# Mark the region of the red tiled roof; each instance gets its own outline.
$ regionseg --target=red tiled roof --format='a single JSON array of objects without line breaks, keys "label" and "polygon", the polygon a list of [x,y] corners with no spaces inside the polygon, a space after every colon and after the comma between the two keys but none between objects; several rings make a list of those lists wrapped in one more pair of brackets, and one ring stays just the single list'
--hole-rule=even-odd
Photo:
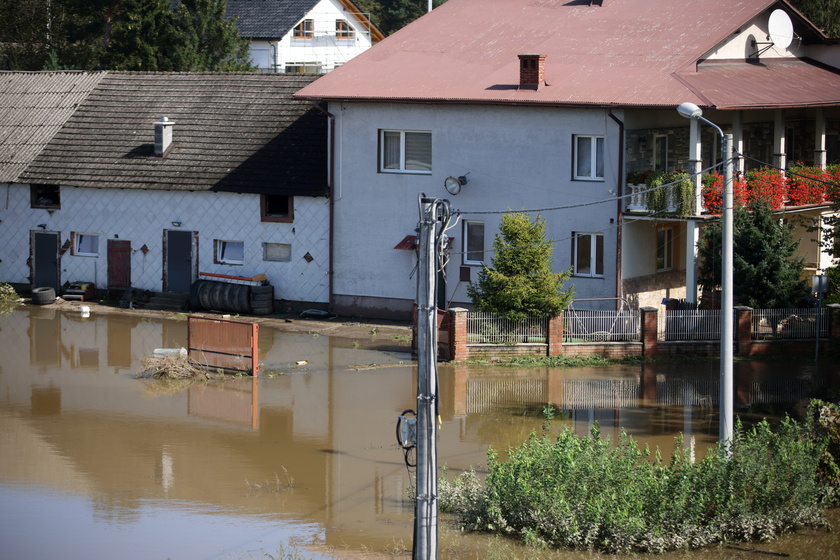
[{"label": "red tiled roof", "polygon": [[[740,86],[726,82],[732,77],[758,86],[773,78],[751,64],[732,65],[723,77],[723,68],[712,65],[695,74],[696,62],[753,18],[778,4],[793,12],[786,2],[763,0],[611,0],[592,6],[589,0],[450,0],[348,63],[304,88],[296,97],[312,99],[480,103],[622,106],[637,107],[673,106],[687,100],[706,107],[718,97],[725,106],[763,104],[762,98],[776,98],[776,87],[759,92],[747,92]],[[840,91],[838,76],[817,66],[799,62],[786,66],[809,80],[785,86],[784,104],[804,97],[837,103],[826,91],[805,95],[804,86],[816,82]],[[519,88],[519,54],[546,54],[546,84],[536,91]],[[820,33],[809,27],[810,36]]]}]

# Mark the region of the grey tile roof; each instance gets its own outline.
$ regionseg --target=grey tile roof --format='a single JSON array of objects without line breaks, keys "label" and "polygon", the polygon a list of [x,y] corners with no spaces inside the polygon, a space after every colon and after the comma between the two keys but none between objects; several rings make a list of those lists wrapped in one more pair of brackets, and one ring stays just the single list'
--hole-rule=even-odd
[{"label": "grey tile roof", "polygon": [[[327,117],[310,102],[292,100],[291,94],[318,77],[312,75],[238,73],[113,73],[106,75],[21,177],[30,182],[84,187],[165,190],[194,190],[322,196],[327,194]],[[173,121],[173,147],[164,158],[153,157],[154,123],[163,117]]]},{"label": "grey tile roof", "polygon": [[237,26],[242,36],[253,39],[263,39],[278,40],[285,36],[299,20],[318,4],[318,0],[227,0],[227,18],[238,17]]},{"label": "grey tile roof", "polygon": [[0,183],[15,182],[19,176],[70,116],[104,75],[100,72],[0,72]]}]

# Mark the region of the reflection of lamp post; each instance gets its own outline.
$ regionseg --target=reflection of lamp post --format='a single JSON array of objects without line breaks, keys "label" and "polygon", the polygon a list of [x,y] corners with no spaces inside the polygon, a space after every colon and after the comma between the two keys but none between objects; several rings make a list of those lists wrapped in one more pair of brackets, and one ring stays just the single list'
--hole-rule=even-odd
[{"label": "reflection of lamp post", "polygon": [[816,326],[815,362],[818,361],[819,344],[821,333],[822,304],[824,295],[828,289],[828,277],[824,274],[817,274],[812,277],[812,291],[817,293],[818,305],[818,310]]},{"label": "reflection of lamp post", "polygon": [[731,156],[732,144],[732,135],[723,133],[720,127],[702,116],[702,110],[694,103],[684,102],[677,107],[678,113],[683,117],[701,120],[714,127],[722,137],[722,154],[725,162],[724,175],[724,192],[722,214],[722,272],[721,285],[722,289],[720,342],[721,346],[720,365],[720,420],[719,437],[722,446],[728,448],[733,432],[733,340],[734,336],[733,273],[734,266],[733,249],[733,164]]}]

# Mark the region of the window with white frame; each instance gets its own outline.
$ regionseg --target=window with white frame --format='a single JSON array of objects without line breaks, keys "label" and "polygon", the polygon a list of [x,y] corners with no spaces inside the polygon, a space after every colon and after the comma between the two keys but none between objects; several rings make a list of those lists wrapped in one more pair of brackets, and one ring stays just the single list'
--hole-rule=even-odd
[{"label": "window with white frame", "polygon": [[578,276],[599,277],[604,275],[604,236],[600,233],[587,233],[575,232],[573,235],[573,251],[574,275]]},{"label": "window with white frame", "polygon": [[464,245],[463,264],[476,266],[483,265],[485,257],[484,254],[485,241],[484,230],[484,222],[468,220],[463,222],[463,231]]},{"label": "window with white frame", "polygon": [[287,262],[291,262],[291,245],[284,243],[275,243],[265,242],[263,245],[263,261]]},{"label": "window with white frame", "polygon": [[431,132],[427,131],[380,130],[380,172],[431,174],[432,169],[432,137]]},{"label": "window with white frame", "polygon": [[656,271],[667,271],[673,268],[673,228],[661,228],[657,230]]},{"label": "window with white frame", "polygon": [[667,171],[668,165],[668,144],[666,135],[654,135],[654,147],[652,167],[654,171]]},{"label": "window with white frame", "polygon": [[239,265],[244,264],[244,241],[214,240],[215,250],[215,254],[214,259],[217,264],[234,264]]},{"label": "window with white frame", "polygon": [[574,180],[597,180],[599,181],[604,179],[604,150],[605,140],[604,136],[586,135],[574,135]]},{"label": "window with white frame", "polygon": [[99,234],[91,233],[85,233],[75,232],[73,235],[72,254],[76,256],[97,257],[99,256]]}]

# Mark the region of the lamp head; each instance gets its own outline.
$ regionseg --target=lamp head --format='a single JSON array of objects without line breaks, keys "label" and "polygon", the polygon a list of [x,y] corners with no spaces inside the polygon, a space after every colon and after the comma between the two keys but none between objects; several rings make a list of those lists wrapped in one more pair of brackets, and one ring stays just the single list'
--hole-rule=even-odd
[{"label": "lamp head", "polygon": [[694,118],[701,117],[703,113],[702,109],[695,104],[689,102],[685,102],[680,104],[677,108],[677,112],[682,116],[686,118]]},{"label": "lamp head", "polygon": [[467,180],[466,176],[461,176],[457,177],[451,176],[446,178],[444,185],[446,189],[450,194],[455,195],[459,194],[462,186],[467,184]]}]

